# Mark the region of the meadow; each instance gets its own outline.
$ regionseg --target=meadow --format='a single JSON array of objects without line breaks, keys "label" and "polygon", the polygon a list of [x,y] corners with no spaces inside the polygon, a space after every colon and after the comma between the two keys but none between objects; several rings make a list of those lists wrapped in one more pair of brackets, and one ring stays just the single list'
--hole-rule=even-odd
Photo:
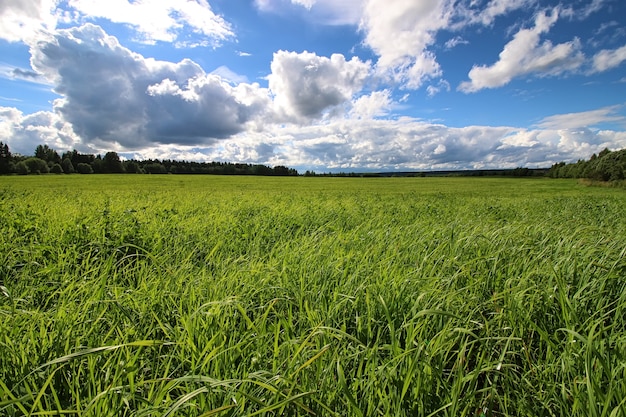
[{"label": "meadow", "polygon": [[478,178],[295,178],[150,175],[0,176],[0,415],[151,416],[566,416],[626,417],[626,193],[621,189],[586,187],[573,180]]}]

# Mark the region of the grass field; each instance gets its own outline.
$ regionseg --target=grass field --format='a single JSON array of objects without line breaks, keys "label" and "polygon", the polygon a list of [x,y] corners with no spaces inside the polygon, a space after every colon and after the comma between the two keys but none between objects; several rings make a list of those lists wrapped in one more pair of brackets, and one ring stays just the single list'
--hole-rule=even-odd
[{"label": "grass field", "polygon": [[626,417],[626,193],[619,189],[584,187],[571,180],[474,178],[280,178],[188,176],[54,176],[0,177],[0,416],[45,415],[114,416],[541,416]]}]

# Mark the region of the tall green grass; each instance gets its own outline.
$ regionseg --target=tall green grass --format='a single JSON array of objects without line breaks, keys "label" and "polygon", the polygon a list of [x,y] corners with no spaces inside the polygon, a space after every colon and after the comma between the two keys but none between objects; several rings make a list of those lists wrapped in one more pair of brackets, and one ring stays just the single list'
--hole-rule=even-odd
[{"label": "tall green grass", "polygon": [[626,416],[626,195],[618,189],[585,188],[572,181],[540,180],[425,178],[367,179],[147,176],[0,177],[0,415],[159,416],[270,416],[287,415],[356,416]]}]

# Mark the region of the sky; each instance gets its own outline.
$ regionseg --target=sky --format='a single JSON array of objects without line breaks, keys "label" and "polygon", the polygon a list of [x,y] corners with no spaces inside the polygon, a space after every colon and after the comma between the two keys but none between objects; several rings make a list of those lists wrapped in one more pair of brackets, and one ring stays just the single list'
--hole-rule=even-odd
[{"label": "sky", "polygon": [[31,156],[39,143],[61,152],[74,149],[84,153],[101,154],[115,150],[122,158],[241,162],[325,172],[392,171],[548,167],[557,162],[585,159],[605,148],[626,149],[626,2],[619,0],[224,0],[0,0],[0,141],[8,144],[12,152]]}]

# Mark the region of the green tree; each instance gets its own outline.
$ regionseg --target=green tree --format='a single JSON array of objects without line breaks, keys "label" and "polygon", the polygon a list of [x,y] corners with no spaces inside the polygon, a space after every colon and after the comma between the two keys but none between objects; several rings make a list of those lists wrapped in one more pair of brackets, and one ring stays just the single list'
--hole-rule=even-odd
[{"label": "green tree", "polygon": [[75,169],[71,161],[72,160],[68,158],[64,158],[61,164],[64,173],[69,174],[74,173],[75,171]]},{"label": "green tree", "polygon": [[74,150],[64,153],[62,157],[64,159],[68,158],[71,162],[75,169],[78,165],[80,163],[92,164],[95,160],[95,156],[91,154],[82,154],[78,152],[75,148]]},{"label": "green tree", "polygon": [[103,173],[124,173],[124,168],[120,159],[116,152],[107,152],[103,159]]},{"label": "green tree", "polygon": [[142,173],[142,170],[140,165],[134,160],[127,160],[123,162],[124,171],[127,173]]},{"label": "green tree", "polygon": [[44,174],[49,172],[49,168],[47,162],[42,159],[35,157],[30,157],[23,161],[28,167],[30,173],[37,174]]},{"label": "green tree", "polygon": [[19,161],[15,166],[15,171],[20,175],[25,175],[29,174],[30,171],[25,161]]},{"label": "green tree", "polygon": [[58,153],[47,145],[38,145],[35,151],[35,157],[45,161],[45,162],[54,164],[55,163],[60,163],[61,159]]},{"label": "green tree", "polygon": [[92,167],[90,164],[84,163],[79,163],[77,166],[77,172],[81,174],[91,174],[94,172]]},{"label": "green tree", "polygon": [[60,174],[64,173],[64,171],[61,165],[57,163],[50,168],[50,172],[56,174]]},{"label": "green tree", "polygon": [[162,164],[158,163],[152,163],[145,165],[143,168],[146,173],[151,174],[164,174],[168,173],[167,169]]},{"label": "green tree", "polygon": [[611,153],[611,152],[608,148],[604,148],[598,155],[599,158],[601,158]]},{"label": "green tree", "polygon": [[0,142],[0,174],[6,174],[11,172],[11,168],[12,156],[9,149],[8,144],[4,144],[3,142]]}]

